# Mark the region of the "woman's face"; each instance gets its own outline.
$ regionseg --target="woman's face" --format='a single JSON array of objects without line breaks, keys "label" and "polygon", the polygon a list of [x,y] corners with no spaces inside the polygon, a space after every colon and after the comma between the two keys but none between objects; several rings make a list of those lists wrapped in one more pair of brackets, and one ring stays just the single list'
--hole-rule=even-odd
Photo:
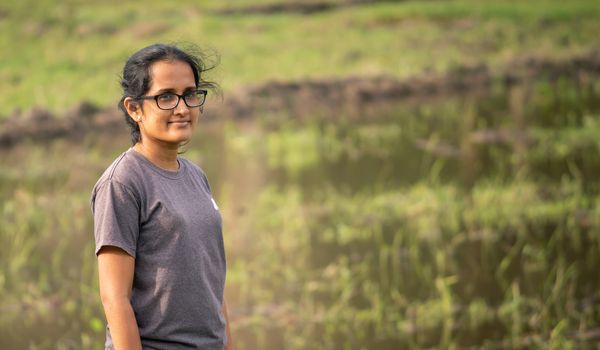
[{"label": "woman's face", "polygon": [[[155,99],[142,100],[142,106],[136,110],[137,114],[133,116],[140,128],[143,143],[149,142],[162,144],[169,147],[178,146],[183,142],[190,139],[200,114],[200,107],[188,107],[181,97],[177,106],[171,110],[163,110],[158,107]],[[172,61],[157,61],[150,66],[151,86],[145,95],[150,96],[158,95],[166,92],[170,92],[180,95],[196,89],[194,74],[189,64],[177,60]]]}]

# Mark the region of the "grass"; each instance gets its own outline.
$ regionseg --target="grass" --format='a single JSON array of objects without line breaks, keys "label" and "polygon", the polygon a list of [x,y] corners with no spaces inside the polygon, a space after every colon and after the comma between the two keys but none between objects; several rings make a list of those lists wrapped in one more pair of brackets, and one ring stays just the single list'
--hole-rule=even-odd
[{"label": "grass", "polygon": [[[583,86],[567,79],[492,90],[491,96],[464,96],[414,102],[404,100],[359,119],[331,112],[296,119],[266,111],[254,120],[204,123],[185,156],[205,168],[223,214],[228,260],[227,294],[238,349],[277,348],[302,349],[360,348],[396,349],[451,348],[593,348],[600,319],[597,268],[600,257],[600,189],[596,176],[600,167],[598,154],[599,84]],[[176,7],[165,2],[80,4],[74,1],[5,2],[0,5],[0,51],[1,114],[37,104],[59,111],[84,99],[103,105],[116,102],[117,73],[128,53],[145,44],[160,40],[186,39],[217,48],[223,60],[212,76],[228,90],[266,81],[388,73],[399,77],[443,70],[465,63],[484,62],[495,68],[516,56],[538,54],[552,58],[570,55],[596,45],[598,9],[593,1],[478,2],[461,1],[410,1],[343,8],[310,16],[284,14],[222,16],[208,13],[224,4],[183,1]],[[83,139],[21,144],[0,154],[0,258],[0,348],[39,349],[82,349],[102,347],[105,320],[99,301],[88,192],[107,165],[129,145],[127,135],[94,133]],[[518,123],[530,136],[525,146],[509,139],[498,143],[469,141],[474,131],[514,129]],[[453,151],[448,157],[418,146],[423,139],[428,144],[441,144]],[[226,6],[244,6],[247,2],[234,0]]]},{"label": "grass", "polygon": [[[223,214],[229,266],[226,295],[232,311],[233,329],[240,349],[267,348],[427,348],[580,348],[589,345],[600,318],[595,302],[600,299],[595,271],[600,255],[598,243],[600,192],[595,175],[600,164],[594,135],[599,111],[593,89],[587,94],[566,94],[577,87],[562,81],[553,90],[547,81],[530,85],[532,98],[524,112],[533,141],[517,163],[510,145],[480,144],[473,150],[461,149],[468,161],[436,155],[415,147],[414,140],[432,135],[451,144],[462,141],[469,132],[463,113],[472,113],[479,126],[492,129],[511,126],[509,91],[479,99],[471,106],[468,97],[431,101],[426,106],[400,103],[384,115],[371,115],[359,123],[340,122],[322,116],[300,120],[282,118],[280,122],[218,123],[204,126],[186,156],[206,169]],[[1,156],[6,167],[0,171],[0,291],[0,348],[96,348],[102,343],[104,322],[98,294],[88,193],[104,167],[127,146],[127,135],[99,135],[77,142],[59,140],[43,145],[23,144]],[[464,182],[464,173],[473,172],[473,181]]]},{"label": "grass", "polygon": [[343,8],[310,16],[290,14],[258,15],[218,15],[211,11],[222,6],[217,3],[180,2],[177,7],[156,1],[140,6],[133,2],[118,2],[118,11],[114,2],[81,3],[74,1],[8,2],[0,6],[5,16],[0,20],[2,61],[0,65],[0,87],[4,92],[0,100],[0,115],[6,115],[17,108],[26,110],[36,105],[60,112],[84,100],[101,105],[113,104],[118,98],[118,76],[126,57],[139,48],[157,41],[188,41],[219,51],[222,61],[211,77],[221,83],[226,91],[270,80],[300,80],[310,78],[387,74],[404,77],[430,71],[441,72],[461,64],[484,62],[496,67],[517,56],[530,54],[558,56],[570,55],[595,45],[599,10],[593,1],[560,2],[556,1],[501,2],[485,3],[464,0],[460,1],[396,2]]},{"label": "grass", "polygon": [[[558,339],[552,339],[556,326],[566,322],[569,331],[558,336],[563,342],[572,343],[575,329],[592,329],[598,320],[593,309],[566,306],[564,301],[596,288],[585,272],[598,256],[594,225],[583,231],[572,218],[574,212],[583,208],[595,212],[575,183],[567,183],[553,192],[554,200],[540,197],[541,189],[533,183],[514,183],[506,186],[492,182],[479,184],[469,195],[452,186],[435,187],[418,185],[407,191],[345,195],[325,191],[319,201],[305,202],[299,189],[278,190],[267,189],[256,204],[257,218],[262,212],[276,218],[286,218],[285,222],[259,220],[248,226],[248,234],[261,231],[261,239],[247,242],[238,258],[246,262],[233,267],[235,279],[231,286],[248,305],[271,305],[276,315],[274,328],[284,331],[284,339],[295,348],[328,348],[351,347],[368,348],[380,340],[401,348],[421,348],[434,345],[444,348],[469,344],[501,344],[506,338],[513,346],[545,346]],[[488,334],[487,326],[508,331],[505,339],[500,331]],[[536,335],[529,345],[527,338],[531,333]],[[593,260],[577,259],[581,253]],[[259,347],[269,345],[258,340]],[[286,227],[286,234],[282,235],[281,227]],[[277,294],[268,293],[273,289],[279,290]]]}]

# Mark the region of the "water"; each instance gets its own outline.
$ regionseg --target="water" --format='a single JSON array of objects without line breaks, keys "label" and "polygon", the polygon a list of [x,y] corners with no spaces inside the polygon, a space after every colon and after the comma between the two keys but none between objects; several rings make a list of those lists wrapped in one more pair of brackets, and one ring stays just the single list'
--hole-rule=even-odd
[{"label": "water", "polygon": [[[227,295],[239,348],[338,348],[343,346],[387,349],[450,345],[506,347],[547,345],[556,324],[567,321],[563,339],[589,339],[577,337],[578,329],[593,329],[600,318],[590,305],[599,298],[595,270],[600,258],[595,217],[600,165],[600,87],[567,79],[508,86],[496,85],[488,90],[465,95],[416,97],[374,106],[362,106],[360,117],[326,112],[311,118],[279,118],[266,114],[249,120],[200,123],[195,138],[184,155],[204,167],[224,217],[229,264]],[[102,317],[97,290],[88,199],[93,184],[106,166],[129,146],[127,133],[105,134],[100,131],[81,141],[58,140],[45,145],[25,144],[2,154],[0,197],[3,206],[0,239],[3,274],[0,326],[0,348],[59,348],[98,347],[103,338]]]},{"label": "water", "polygon": [[[597,117],[600,106],[597,86],[580,86],[569,80],[553,81],[542,81],[469,95],[411,99],[391,103],[360,120],[350,120],[342,115],[326,115],[314,120],[291,120],[282,118],[280,125],[263,128],[251,122],[243,125],[227,124],[213,125],[211,131],[201,132],[196,141],[198,156],[207,161],[206,167],[219,174],[219,179],[248,167],[264,173],[265,181],[283,186],[298,185],[306,192],[317,191],[325,185],[353,192],[382,186],[389,189],[406,187],[427,180],[458,184],[467,187],[478,181],[489,179],[502,179],[510,181],[521,176],[556,183],[566,175],[577,176],[586,182],[592,182],[599,165],[598,149],[595,137],[598,126]],[[228,164],[222,159],[235,159]],[[214,154],[212,148],[219,148]]]}]

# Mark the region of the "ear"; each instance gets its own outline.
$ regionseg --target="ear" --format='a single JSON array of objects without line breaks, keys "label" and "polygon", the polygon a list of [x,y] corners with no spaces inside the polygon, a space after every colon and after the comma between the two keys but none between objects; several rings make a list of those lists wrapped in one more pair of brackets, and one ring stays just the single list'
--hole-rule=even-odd
[{"label": "ear", "polygon": [[140,121],[141,118],[143,114],[140,103],[132,98],[131,97],[127,97],[123,102],[125,108],[130,117],[135,121]]}]

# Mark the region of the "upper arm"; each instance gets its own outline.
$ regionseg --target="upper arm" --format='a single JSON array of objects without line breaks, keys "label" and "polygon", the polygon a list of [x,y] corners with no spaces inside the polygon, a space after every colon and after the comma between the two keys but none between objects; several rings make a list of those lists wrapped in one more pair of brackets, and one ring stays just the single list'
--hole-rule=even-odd
[{"label": "upper arm", "polygon": [[107,180],[95,188],[95,194],[92,200],[92,208],[94,219],[94,230],[96,250],[97,255],[104,246],[112,246],[120,248],[135,258],[140,224],[140,202],[139,195],[131,189],[115,180]]},{"label": "upper arm", "polygon": [[114,246],[103,246],[98,253],[98,266],[101,298],[103,302],[109,302],[115,299],[124,298],[130,301],[134,273],[135,259],[122,249]]}]

